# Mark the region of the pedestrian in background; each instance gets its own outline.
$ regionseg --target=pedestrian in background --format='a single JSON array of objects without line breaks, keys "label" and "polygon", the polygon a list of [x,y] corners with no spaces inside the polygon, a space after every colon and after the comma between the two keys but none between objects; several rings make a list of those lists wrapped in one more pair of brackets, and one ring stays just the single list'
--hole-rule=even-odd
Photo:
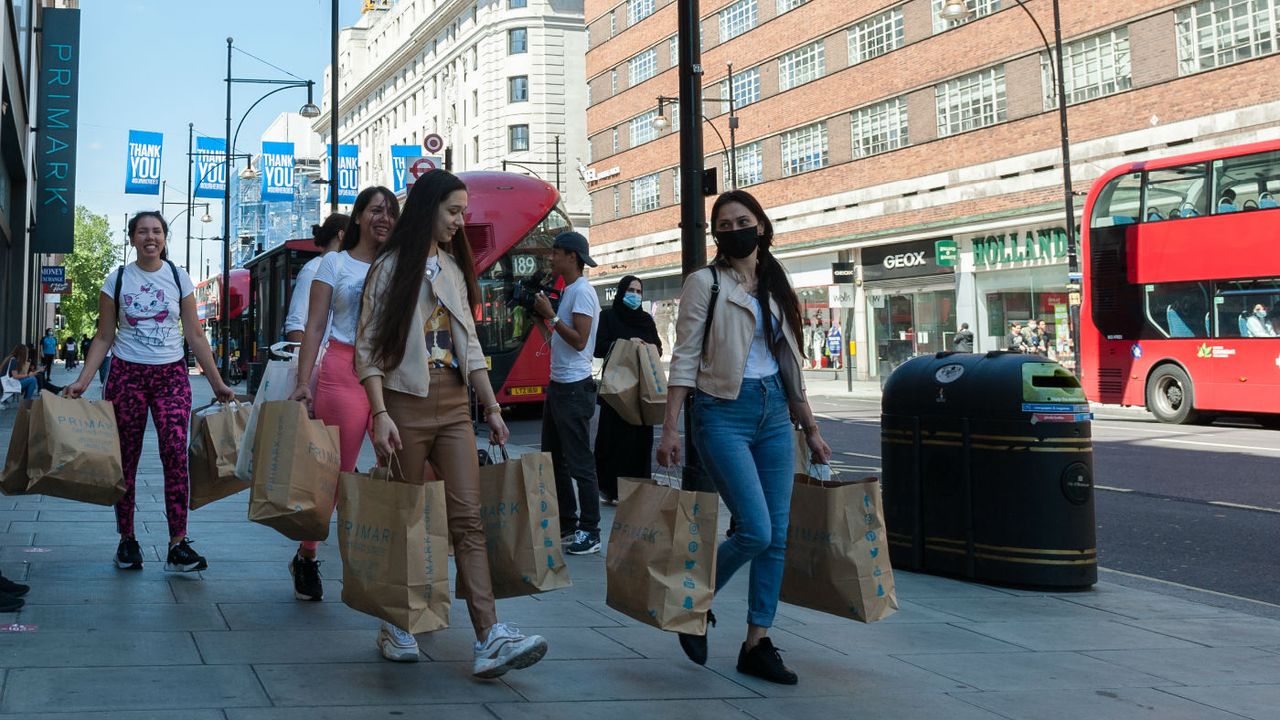
[{"label": "pedestrian in background", "polygon": [[[750,563],[748,630],[738,656],[737,671],[780,684],[796,684],[797,675],[787,667],[767,634],[773,622],[781,590],[793,478],[795,423],[802,427],[814,461],[828,464],[831,454],[807,401],[801,371],[803,359],[797,340],[802,335],[800,305],[785,270],[769,250],[773,239],[773,225],[756,199],[746,191],[736,190],[719,195],[710,212],[717,251],[711,267],[689,275],[682,288],[677,342],[670,368],[667,409],[657,456],[661,466],[680,464],[679,416],[685,400],[692,393],[692,432],[698,455],[736,521],[736,532],[718,547],[714,590],[718,593],[743,565]],[[706,636],[680,634],[680,644],[691,661],[704,665],[708,654]]]},{"label": "pedestrian in background", "polygon": [[[355,345],[362,292],[371,264],[389,236],[401,210],[395,195],[386,187],[377,186],[364,189],[357,197],[339,251],[324,256],[310,285],[306,321],[299,358],[297,384],[291,399],[305,402],[315,418],[330,426],[338,426],[340,435],[340,467],[342,472],[353,472],[365,436],[371,427],[369,404],[355,372]],[[318,541],[302,541],[289,566],[297,600],[323,600],[323,588],[317,556]],[[317,368],[322,339],[326,349]],[[312,373],[316,374],[313,393]]]},{"label": "pedestrian in background", "polygon": [[1020,323],[1013,321],[1010,325],[1010,333],[1007,339],[1007,351],[1023,353],[1027,352],[1026,345]]},{"label": "pedestrian in background", "polygon": [[565,284],[557,310],[543,292],[535,299],[535,313],[550,322],[551,371],[542,427],[541,449],[552,454],[559,507],[562,538],[567,553],[577,555],[597,553],[600,549],[600,497],[590,436],[590,422],[595,412],[597,393],[592,364],[601,307],[595,291],[585,276],[585,266],[595,267],[597,263],[590,257],[587,239],[574,231],[565,231],[554,238],[551,259],[553,274],[563,278]]},{"label": "pedestrian in background", "polygon": [[294,287],[283,329],[286,341],[301,344],[305,333],[310,302],[310,294],[312,283],[319,268],[326,256],[340,249],[350,217],[341,213],[332,213],[320,224],[313,225],[312,229],[314,245],[321,250],[321,254],[305,263],[296,276]]},{"label": "pedestrian in background", "polygon": [[41,341],[42,362],[44,377],[46,381],[51,380],[51,372],[53,364],[58,352],[58,342],[51,328],[46,328],[45,334]]},{"label": "pedestrian in background", "polygon": [[38,397],[43,379],[38,372],[33,373],[30,369],[27,346],[20,343],[14,347],[10,354],[0,363],[0,375],[10,378],[19,382],[23,399],[34,399]]},{"label": "pedestrian in background", "polygon": [[[469,387],[483,405],[491,443],[505,445],[509,435],[489,377],[474,318],[480,303],[480,291],[470,245],[463,230],[468,198],[465,183],[444,170],[432,170],[418,179],[410,191],[401,216],[370,272],[364,289],[355,356],[356,370],[373,413],[373,444],[382,462],[400,481],[422,486],[430,461],[445,484],[447,515],[458,575],[458,597],[465,597],[475,635],[473,675],[488,679],[537,663],[547,652],[546,640],[536,635],[527,637],[497,619],[480,505],[480,480],[475,433],[470,414]],[[386,660],[417,661],[420,657],[414,636],[384,621],[377,642]],[[399,462],[388,463],[394,453]]]},{"label": "pedestrian in background", "polygon": [[71,335],[65,340],[63,349],[64,351],[64,361],[68,370],[74,369],[78,364],[78,346],[75,336]]},{"label": "pedestrian in background", "polygon": [[[595,448],[596,473],[602,501],[612,507],[618,503],[618,477],[651,478],[653,440],[653,427],[649,425],[633,425],[627,422],[610,406],[602,403],[600,407]],[[662,349],[654,318],[642,308],[643,285],[637,276],[627,275],[619,281],[612,305],[601,312],[594,353],[597,358],[606,358],[616,340],[638,339],[657,347],[661,357]]]},{"label": "pedestrian in background", "polygon": [[974,346],[974,334],[969,329],[968,323],[962,323],[953,340],[953,349],[957,352],[972,353]]},{"label": "pedestrian in background", "polygon": [[183,340],[191,347],[218,401],[234,401],[235,393],[219,378],[211,349],[198,322],[192,279],[167,258],[168,225],[158,212],[146,211],[137,214],[128,222],[128,233],[138,259],[109,273],[100,290],[98,332],[77,380],[66,388],[67,397],[81,397],[110,349],[116,360],[103,396],[114,405],[127,491],[114,507],[121,540],[114,560],[117,568],[140,570],[144,561],[134,530],[136,475],[149,413],[156,429],[164,472],[166,514],[170,538],[165,570],[185,573],[207,569],[207,561],[193,550],[186,535],[190,488],[187,451],[192,395],[184,353]]}]

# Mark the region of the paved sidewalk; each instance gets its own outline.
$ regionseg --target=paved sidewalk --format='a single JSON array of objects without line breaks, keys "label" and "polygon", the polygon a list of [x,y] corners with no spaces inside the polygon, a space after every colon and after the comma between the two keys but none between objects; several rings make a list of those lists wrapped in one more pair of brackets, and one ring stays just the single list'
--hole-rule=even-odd
[{"label": "paved sidewalk", "polygon": [[[193,512],[190,532],[211,568],[197,575],[169,575],[161,570],[165,540],[161,474],[153,436],[148,438],[139,480],[139,535],[148,563],[143,572],[118,572],[110,562],[116,543],[111,509],[36,496],[0,498],[0,570],[33,586],[25,609],[0,621],[22,625],[0,633],[0,718],[110,718],[114,720],[239,720],[413,717],[555,719],[886,718],[891,720],[1106,719],[1212,720],[1280,718],[1280,622],[1239,611],[1205,593],[1177,597],[1104,582],[1090,592],[1053,594],[995,588],[905,572],[896,575],[902,610],[887,621],[867,626],[784,604],[772,636],[802,680],[795,688],[770,685],[738,674],[733,665],[745,620],[745,573],[716,599],[720,625],[710,633],[712,659],[704,669],[685,661],[674,636],[636,623],[604,606],[604,557],[568,558],[575,586],[533,598],[498,601],[501,619],[549,637],[551,654],[536,667],[485,683],[469,677],[471,636],[462,602],[455,603],[449,630],[419,636],[425,662],[399,666],[382,661],[375,647],[376,621],[343,607],[336,544],[321,546],[327,590],[325,603],[294,602],[286,565],[294,543],[245,519],[245,494]],[[0,441],[7,445],[15,410],[0,410]],[[208,397],[207,386],[195,376],[197,396]]]}]

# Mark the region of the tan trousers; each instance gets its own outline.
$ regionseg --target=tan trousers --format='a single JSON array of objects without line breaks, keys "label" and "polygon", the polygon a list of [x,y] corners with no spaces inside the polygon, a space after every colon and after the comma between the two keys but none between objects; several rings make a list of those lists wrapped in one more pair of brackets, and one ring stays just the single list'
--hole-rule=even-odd
[{"label": "tan trousers", "polygon": [[397,453],[400,468],[392,467],[393,473],[403,470],[405,483],[423,484],[426,480],[429,461],[438,478],[445,483],[447,516],[457,569],[457,597],[466,598],[471,621],[478,635],[497,622],[483,526],[480,515],[479,475],[476,441],[468,406],[468,392],[456,370],[432,369],[428,398],[387,390],[384,394],[387,411],[398,429],[404,448]]}]

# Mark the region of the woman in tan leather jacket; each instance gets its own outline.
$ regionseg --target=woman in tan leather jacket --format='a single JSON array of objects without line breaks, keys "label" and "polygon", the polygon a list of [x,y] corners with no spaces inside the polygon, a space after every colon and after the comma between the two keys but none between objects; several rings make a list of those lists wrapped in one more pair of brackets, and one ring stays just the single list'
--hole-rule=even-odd
[{"label": "woman in tan leather jacket", "polygon": [[[748,632],[738,658],[737,671],[782,684],[795,684],[798,676],[786,666],[766,633],[774,618],[780,592],[789,519],[794,460],[793,426],[801,425],[814,458],[828,463],[831,451],[822,438],[806,397],[800,371],[804,360],[797,339],[801,333],[800,306],[784,269],[769,251],[774,236],[771,223],[757,200],[747,192],[737,190],[721,194],[713,206],[711,217],[718,251],[711,266],[687,277],[680,300],[676,342],[670,367],[667,411],[657,456],[659,464],[670,465],[680,462],[678,419],[685,400],[692,392],[692,437],[700,458],[736,521],[736,531],[717,551],[715,587],[718,592],[738,569],[750,562]],[[707,637],[681,634],[680,642],[689,658],[702,665],[707,659]]]}]

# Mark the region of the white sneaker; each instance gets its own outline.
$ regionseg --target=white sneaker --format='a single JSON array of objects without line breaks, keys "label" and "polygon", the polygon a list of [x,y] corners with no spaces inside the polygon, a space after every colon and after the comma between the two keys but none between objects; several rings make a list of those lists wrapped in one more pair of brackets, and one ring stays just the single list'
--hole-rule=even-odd
[{"label": "white sneaker", "polygon": [[378,646],[384,659],[395,662],[418,662],[420,658],[418,645],[413,635],[384,621],[381,626],[378,639]]},{"label": "white sneaker", "polygon": [[488,679],[498,677],[513,669],[522,669],[532,666],[544,657],[548,649],[547,641],[543,637],[536,635],[527,637],[521,634],[517,628],[498,622],[491,629],[486,642],[476,642],[473,673],[476,677]]}]

